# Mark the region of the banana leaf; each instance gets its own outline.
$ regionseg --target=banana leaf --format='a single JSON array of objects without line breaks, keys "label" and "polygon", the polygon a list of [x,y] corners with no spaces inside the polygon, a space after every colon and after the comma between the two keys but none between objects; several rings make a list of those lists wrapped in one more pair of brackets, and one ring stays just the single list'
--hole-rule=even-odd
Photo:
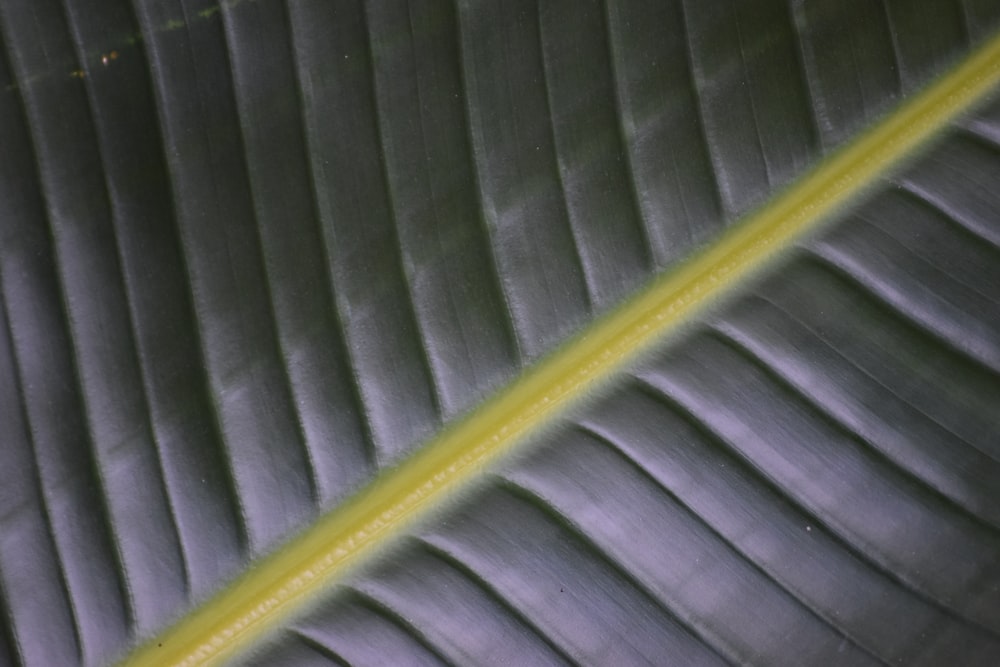
[{"label": "banana leaf", "polygon": [[[967,63],[997,76],[1000,5],[988,0],[131,0],[0,0],[0,664],[59,665],[228,660],[251,665],[997,664],[1000,660],[1000,177],[1000,106],[991,83],[968,94]],[[399,479],[419,485],[446,472],[420,463],[444,438],[487,421],[491,405],[591,341],[645,295],[740,234],[754,238],[754,218],[797,196],[810,221],[805,233],[776,242],[755,270],[713,284],[710,303],[626,353],[603,385],[574,384],[558,409],[521,429],[511,450],[429,501],[413,522],[391,520],[342,575],[305,579],[297,602],[273,611],[259,590],[273,562],[293,562],[307,541],[331,539],[329,527]],[[807,184],[851,150],[864,156],[871,127],[905,125],[911,101],[943,109],[961,92],[970,102],[924,127],[911,146],[843,173],[855,193],[823,215]],[[209,648],[179,646],[185,630],[244,613],[263,622],[217,631]],[[954,96],[926,97],[953,81]]]}]

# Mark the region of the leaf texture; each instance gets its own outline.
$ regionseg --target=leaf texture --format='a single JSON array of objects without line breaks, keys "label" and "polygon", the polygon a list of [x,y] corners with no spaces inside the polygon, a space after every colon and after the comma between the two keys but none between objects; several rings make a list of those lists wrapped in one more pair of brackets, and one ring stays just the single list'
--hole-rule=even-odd
[{"label": "leaf texture", "polygon": [[[986,1],[567,2],[235,0],[221,5],[197,0],[1,0],[0,63],[0,319],[0,458],[0,662],[35,665],[103,664],[151,635],[423,442],[660,271],[672,267],[958,59],[997,26],[1000,10]],[[745,456],[744,487],[773,494],[764,523],[801,513],[835,546],[808,557],[846,578],[863,571],[902,597],[887,608],[968,632],[970,651],[995,651],[990,594],[977,601],[955,570],[988,577],[996,514],[986,494],[995,488],[996,335],[996,205],[990,188],[998,124],[984,113],[908,172],[898,186],[834,230],[705,335],[677,348],[678,388],[635,417],[639,424],[673,414],[704,436],[696,457]],[[772,599],[771,635],[726,620],[746,607],[712,602],[707,584],[681,597],[651,562],[661,543],[640,548],[579,521],[547,491],[560,491],[544,444],[538,461],[469,504],[457,534],[423,535],[414,552],[325,608],[323,619],[274,650],[364,662],[500,662],[500,654],[477,653],[500,637],[517,637],[517,659],[628,663],[676,649],[676,660],[823,660],[827,649],[890,660],[928,644],[888,631],[861,602],[849,628],[840,603],[805,590],[808,571],[777,576],[777,555],[737,558],[738,538],[682,515],[707,555],[730,558],[734,586]],[[782,458],[719,443],[780,422],[786,409],[799,420],[773,434],[776,441],[847,439],[856,457],[843,459],[845,486],[810,485],[802,470],[757,468]],[[679,493],[637,459],[624,477],[657,516]],[[474,605],[485,629],[458,654],[453,629],[434,624],[458,603]],[[552,609],[535,582],[575,576],[575,592]],[[856,490],[851,483],[887,499],[878,521],[873,496],[834,508],[829,494]],[[504,562],[458,548],[470,538],[514,550]],[[769,398],[747,399],[720,378],[743,382],[771,382]],[[933,544],[910,553],[904,536],[879,532],[895,521]],[[785,646],[783,618],[802,626],[804,654]],[[591,471],[593,490],[613,488],[614,462]],[[961,555],[966,566],[947,567],[929,555],[935,546]],[[450,582],[450,594],[427,592],[422,582]],[[717,400],[744,412],[704,414]],[[605,638],[636,622],[636,634]],[[886,459],[870,471],[863,456]]]},{"label": "leaf texture", "polygon": [[[378,664],[384,660],[407,665],[411,654],[439,664],[990,664],[1000,658],[1000,452],[998,445],[1000,391],[1000,244],[996,244],[997,193],[976,183],[1000,167],[1000,105],[996,104],[954,130],[946,142],[813,240],[804,243],[771,272],[634,370],[617,388],[490,476],[481,488],[418,530],[368,572],[351,578],[246,664]],[[359,630],[346,626],[355,615],[376,617]]]}]

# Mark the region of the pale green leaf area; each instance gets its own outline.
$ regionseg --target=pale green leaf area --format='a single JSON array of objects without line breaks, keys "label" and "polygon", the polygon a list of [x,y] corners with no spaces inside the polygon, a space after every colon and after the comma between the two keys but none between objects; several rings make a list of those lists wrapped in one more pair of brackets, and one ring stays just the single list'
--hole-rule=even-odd
[{"label": "pale green leaf area", "polygon": [[1000,181],[1000,5],[990,0],[232,0],[0,0],[0,665],[208,664],[297,665],[671,665],[1000,665]]}]

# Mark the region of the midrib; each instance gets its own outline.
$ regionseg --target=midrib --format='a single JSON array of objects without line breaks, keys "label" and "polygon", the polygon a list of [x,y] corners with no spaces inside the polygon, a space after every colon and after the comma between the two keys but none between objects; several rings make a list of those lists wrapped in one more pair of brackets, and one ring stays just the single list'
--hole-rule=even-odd
[{"label": "midrib", "polygon": [[246,649],[266,631],[273,629],[418,520],[434,510],[446,498],[566,410],[570,404],[592,394],[628,366],[639,355],[692,318],[708,304],[729,293],[785,249],[859,195],[992,90],[1000,81],[1000,39],[998,35],[846,147],[819,163],[814,169],[678,268],[658,278],[611,313],[587,328],[461,421],[444,431],[396,468],[385,472],[349,501],[319,519],[302,534],[254,566],[224,590],[126,658],[126,665],[198,665],[219,663]]}]

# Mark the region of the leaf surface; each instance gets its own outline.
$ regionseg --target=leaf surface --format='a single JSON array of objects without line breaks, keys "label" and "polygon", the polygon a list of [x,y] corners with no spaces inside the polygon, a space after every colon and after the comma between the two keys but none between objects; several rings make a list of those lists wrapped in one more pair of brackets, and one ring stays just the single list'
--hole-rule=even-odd
[{"label": "leaf surface", "polygon": [[[414,2],[3,0],[0,4],[0,226],[2,447],[0,473],[0,659],[15,664],[103,664],[165,629],[297,533],[463,418],[475,422],[480,404],[646,285],[716,242],[729,229],[991,37],[1000,15],[990,2],[459,2]],[[986,663],[997,657],[997,469],[998,277],[996,110],[991,107],[964,122],[891,183],[864,182],[879,192],[800,247],[681,339],[672,339],[596,404],[573,412],[574,426],[549,432],[532,425],[524,459],[489,470],[489,481],[352,578],[323,591],[316,610],[280,633],[257,659],[359,663],[654,662],[927,662],[952,654]]]},{"label": "leaf surface", "polygon": [[[273,664],[315,651],[356,664],[378,664],[383,637],[402,630],[444,664],[943,664],[992,664],[1000,653],[1000,518],[994,501],[1000,488],[997,403],[1000,399],[998,303],[1000,252],[981,216],[999,203],[996,194],[977,187],[976,178],[1000,167],[1000,147],[989,136],[1000,123],[1000,105],[994,104],[955,128],[943,143],[817,237],[798,244],[780,264],[634,368],[612,391],[574,413],[568,425],[540,438],[513,461],[497,467],[480,487],[407,537],[365,573],[353,575],[247,661],[251,665]],[[375,610],[384,625],[368,624],[363,642],[343,625],[359,608]],[[946,169],[954,180],[932,203],[918,192],[941,180]],[[980,216],[958,203],[976,201]]]}]

